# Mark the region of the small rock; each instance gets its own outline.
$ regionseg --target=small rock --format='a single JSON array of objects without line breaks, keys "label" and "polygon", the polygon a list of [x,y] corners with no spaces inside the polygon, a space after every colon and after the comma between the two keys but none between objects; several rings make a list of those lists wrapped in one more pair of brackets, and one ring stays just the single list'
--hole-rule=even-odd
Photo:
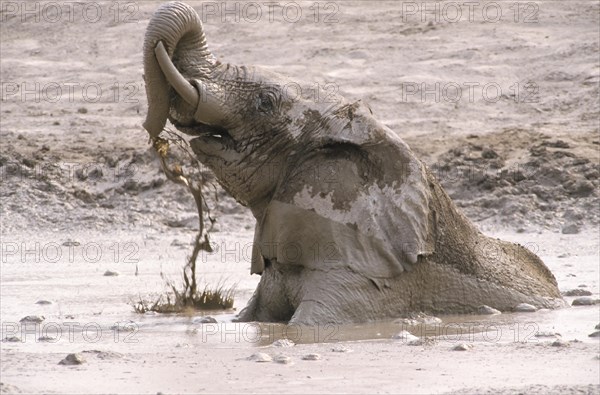
[{"label": "small rock", "polygon": [[9,336],[11,337],[6,337],[1,341],[4,342],[20,342],[21,340],[21,339],[15,336]]},{"label": "small rock", "polygon": [[560,337],[561,335],[560,333],[545,331],[538,331],[535,335],[535,337],[541,338],[546,337],[550,337],[554,338],[556,337]]},{"label": "small rock", "polygon": [[579,227],[577,225],[573,224],[570,224],[562,228],[561,232],[563,233],[561,234],[578,234],[580,231]]},{"label": "small rock", "polygon": [[103,360],[110,359],[115,359],[122,358],[123,356],[124,355],[117,352],[110,351],[92,350],[85,350],[81,353],[91,354],[94,355],[98,358]]},{"label": "small rock", "polygon": [[321,355],[316,353],[310,353],[302,356],[302,360],[306,360],[311,361],[319,360],[321,359]]},{"label": "small rock", "polygon": [[600,323],[596,325],[595,328],[596,329],[600,330]]},{"label": "small rock", "polygon": [[588,337],[600,337],[600,331],[596,331],[588,335]]},{"label": "small rock", "polygon": [[118,322],[111,326],[110,330],[121,332],[131,332],[135,331],[138,327],[138,325],[133,321],[129,320],[129,321]]},{"label": "small rock", "polygon": [[525,303],[521,303],[516,306],[515,305],[514,311],[517,312],[534,312],[538,310],[537,307],[534,306],[530,304]]},{"label": "small rock", "polygon": [[421,346],[427,344],[428,344],[428,342],[421,338],[417,338],[409,341],[406,343],[408,346]]},{"label": "small rock", "polygon": [[87,108],[83,107],[81,107],[77,109],[77,112],[81,114],[85,114],[88,113],[88,112]]},{"label": "small rock", "polygon": [[20,322],[29,323],[39,323],[43,322],[45,318],[44,316],[39,316],[32,315],[24,317],[20,320]]},{"label": "small rock", "polygon": [[463,343],[459,344],[458,344],[451,349],[454,351],[467,351],[474,347],[473,346],[469,344]]},{"label": "small rock", "polygon": [[295,346],[295,343],[292,341],[288,339],[279,339],[272,343],[272,346],[277,347],[291,347]]},{"label": "small rock", "polygon": [[558,339],[551,343],[551,346],[556,347],[567,347],[570,345],[569,343],[564,341],[560,339]]},{"label": "small rock", "polygon": [[486,159],[494,159],[498,157],[498,155],[493,149],[489,148],[484,148],[486,149],[483,149],[481,156]]},{"label": "small rock", "polygon": [[420,338],[418,337],[413,335],[409,332],[404,330],[392,336],[392,339],[399,340],[403,342],[408,342],[412,341],[417,340]]},{"label": "small rock", "polygon": [[478,307],[478,313],[484,315],[495,315],[500,314],[502,313],[498,310],[486,305],[482,305]]},{"label": "small rock", "polygon": [[68,354],[64,359],[59,362],[59,365],[78,365],[82,364],[87,361],[79,354],[75,353],[71,353],[73,354]]},{"label": "small rock", "polygon": [[52,302],[47,300],[38,300],[38,301],[34,303],[40,305],[48,305],[52,304]]},{"label": "small rock", "polygon": [[106,276],[118,276],[119,274],[119,273],[114,271],[108,270],[106,271],[105,271],[103,275]]},{"label": "small rock", "polygon": [[584,297],[579,297],[574,300],[573,299],[572,306],[587,306],[594,305],[598,303],[598,300],[588,296],[582,296]]},{"label": "small rock", "polygon": [[272,361],[272,357],[265,353],[259,353],[261,352],[254,354],[249,357],[248,356],[248,360],[258,362],[270,362]]},{"label": "small rock", "polygon": [[352,352],[353,350],[345,346],[341,345],[342,346],[338,346],[331,348],[332,353],[333,352],[344,353]]},{"label": "small rock", "polygon": [[200,317],[194,320],[193,322],[197,324],[218,323],[216,322],[218,322],[214,317],[210,316],[203,316],[205,317]]},{"label": "small rock", "polygon": [[70,314],[66,314],[68,315],[65,315],[65,319],[75,319],[75,316]]},{"label": "small rock", "polygon": [[40,342],[55,342],[59,339],[49,336],[42,336],[37,339],[39,343]]},{"label": "small rock", "polygon": [[576,288],[578,289],[574,289],[566,291],[562,294],[565,296],[589,296],[593,294],[590,291],[583,289]]},{"label": "small rock", "polygon": [[63,246],[72,247],[80,246],[80,243],[76,241],[70,240],[68,240],[62,243]]},{"label": "small rock", "polygon": [[292,360],[289,356],[283,355],[278,355],[273,359],[274,361],[274,362],[282,364],[289,364],[293,361]]}]

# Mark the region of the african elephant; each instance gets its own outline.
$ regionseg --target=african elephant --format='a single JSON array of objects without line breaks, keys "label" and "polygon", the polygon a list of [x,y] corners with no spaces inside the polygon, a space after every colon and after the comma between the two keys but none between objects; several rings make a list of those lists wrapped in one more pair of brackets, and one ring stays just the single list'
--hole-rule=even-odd
[{"label": "african elephant", "polygon": [[559,307],[564,304],[553,275],[539,258],[523,246],[485,237],[457,208],[436,179],[399,136],[375,118],[363,103],[329,95],[329,100],[315,100],[313,88],[290,91],[290,87],[303,87],[276,73],[252,67],[220,63],[209,51],[199,17],[191,6],[178,2],[167,3],[156,11],[147,28],[143,51],[148,110],[144,126],[153,139],[162,132],[168,119],[179,131],[194,137],[189,144],[200,161],[213,170],[221,186],[241,204],[250,208],[256,220],[251,272],[262,276],[250,303],[238,314],[241,321],[272,321],[310,324],[360,322],[397,317],[409,312],[448,313],[472,313],[482,304],[507,312],[523,301],[541,308]]}]

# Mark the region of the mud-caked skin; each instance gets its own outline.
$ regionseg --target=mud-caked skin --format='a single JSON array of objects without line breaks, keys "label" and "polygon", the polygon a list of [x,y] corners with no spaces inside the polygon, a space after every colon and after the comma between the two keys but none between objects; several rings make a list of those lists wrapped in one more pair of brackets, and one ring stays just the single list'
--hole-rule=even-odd
[{"label": "mud-caked skin", "polygon": [[[397,134],[375,119],[367,106],[324,91],[320,92],[259,68],[220,64],[208,50],[199,17],[191,7],[174,1],[159,8],[148,25],[144,46],[144,68],[149,110],[144,126],[153,137],[161,133],[167,118],[182,132],[196,137],[190,143],[199,160],[213,170],[221,185],[240,203],[250,208],[257,221],[251,271],[262,276],[254,295],[238,318],[243,321],[289,321],[302,324],[346,323],[391,318],[415,311],[434,313],[471,313],[484,304],[505,312],[524,302],[548,309],[564,305],[554,277],[538,257],[522,246],[483,236],[458,209],[435,179]],[[172,68],[158,61],[161,47]]]}]

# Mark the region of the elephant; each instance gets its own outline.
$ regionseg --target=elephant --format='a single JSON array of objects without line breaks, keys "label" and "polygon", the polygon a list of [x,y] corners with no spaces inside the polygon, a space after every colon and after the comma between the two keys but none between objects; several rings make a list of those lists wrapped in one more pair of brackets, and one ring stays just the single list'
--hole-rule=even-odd
[{"label": "elephant", "polygon": [[420,161],[398,134],[376,119],[366,104],[323,91],[318,100],[313,85],[303,85],[274,72],[255,67],[222,63],[210,52],[199,16],[192,7],[180,2],[168,2],[156,10],[147,27],[143,47],[144,77],[148,101],[148,113],[143,125],[152,139],[158,137],[168,121],[179,131],[191,138],[189,143],[198,160],[212,170],[222,187],[241,204],[249,208],[256,221],[250,272],[262,276],[252,298],[236,318],[240,321],[283,322],[306,325],[354,323],[390,319],[414,312],[433,314],[475,313],[482,305],[509,312],[522,302],[541,308],[557,308],[565,305],[554,277],[539,257],[523,246],[484,236],[457,207],[425,164]]}]

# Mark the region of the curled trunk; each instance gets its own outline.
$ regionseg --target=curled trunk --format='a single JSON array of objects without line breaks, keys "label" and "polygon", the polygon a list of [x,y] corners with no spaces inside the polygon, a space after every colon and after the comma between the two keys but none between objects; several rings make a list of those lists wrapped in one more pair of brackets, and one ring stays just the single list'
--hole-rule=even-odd
[{"label": "curled trunk", "polygon": [[214,59],[208,49],[200,18],[193,8],[183,3],[177,2],[171,2],[160,7],[152,17],[147,28],[143,48],[144,76],[148,101],[148,114],[143,125],[152,137],[156,137],[164,129],[170,108],[170,91],[171,85],[164,73],[157,59],[155,51],[160,41],[178,71],[184,76],[189,71],[214,64]]}]

